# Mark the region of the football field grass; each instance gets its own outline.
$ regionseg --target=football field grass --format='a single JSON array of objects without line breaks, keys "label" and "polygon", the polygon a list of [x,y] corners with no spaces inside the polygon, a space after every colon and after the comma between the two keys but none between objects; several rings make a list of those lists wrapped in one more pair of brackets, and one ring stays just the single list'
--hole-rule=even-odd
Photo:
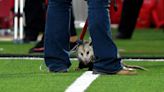
[{"label": "football field grass", "polygon": [[[79,77],[87,70],[74,71],[76,70],[74,69],[78,66],[78,62],[76,60],[72,60],[72,65],[70,68],[68,73],[48,73],[44,64],[44,60],[28,59],[18,58],[20,59],[5,59],[1,56],[6,55],[15,55],[13,54],[19,55],[44,55],[42,54],[28,54],[28,50],[36,44],[34,43],[26,44],[28,43],[20,44],[16,44],[12,42],[0,42],[0,92],[64,92],[67,88],[69,86]],[[148,69],[148,71],[137,70],[139,74],[131,76],[111,75],[102,75],[97,78],[87,89],[86,92],[163,92],[164,80],[163,75],[164,77],[164,62],[159,62],[139,61],[125,61],[125,63],[133,65],[137,65],[142,66]],[[116,34],[116,30],[112,31],[113,35],[114,42],[115,42],[119,50],[119,52],[122,57],[126,56],[131,57],[159,57],[164,58],[164,32],[163,30],[159,30],[155,31],[154,29],[137,29],[134,33],[133,38],[129,40],[119,40],[114,38]],[[85,37],[85,39],[88,39],[88,33]],[[42,70],[39,69],[42,64]],[[78,34],[80,33],[78,30]],[[80,30],[82,29],[77,29]]]},{"label": "football field grass", "polygon": [[69,69],[71,70],[67,73],[62,73],[58,74],[48,73],[44,68],[42,72],[39,68],[39,67],[43,62],[44,61],[26,60],[0,60],[0,91],[3,92],[64,92],[65,89],[83,72],[74,72],[73,69]]},{"label": "football field grass", "polygon": [[[140,57],[138,56],[147,57],[164,57],[164,31],[159,29],[160,30],[150,29],[136,29],[134,33],[133,38],[129,40],[121,40],[115,39],[116,31],[117,30],[112,30],[113,37],[114,41],[116,44],[119,50],[119,52],[121,55],[122,56],[135,56]],[[30,48],[31,48],[36,44],[34,43],[29,43],[31,44],[26,43],[22,44],[15,44],[12,42],[0,42],[0,55],[5,54],[29,54],[28,52]],[[86,34],[85,37],[85,39],[88,39],[89,35],[90,34]],[[78,36],[80,33],[81,29],[77,29]]]},{"label": "football field grass", "polygon": [[[8,60],[0,60],[0,91],[3,92],[64,92],[66,88],[72,84],[85,70],[77,71],[75,71],[76,66],[77,68],[78,62],[76,61],[72,61],[72,65],[68,73],[49,73],[44,69],[41,71],[39,68],[40,65],[43,64],[43,60],[14,60],[10,59]],[[139,70],[137,75],[130,76],[112,75],[102,75],[95,80],[89,87],[86,91],[87,92],[163,92],[163,88],[164,78],[163,79],[164,73],[164,62],[144,62],[140,61],[142,62],[125,62],[132,65],[139,65],[149,69],[149,71],[145,71]]]}]

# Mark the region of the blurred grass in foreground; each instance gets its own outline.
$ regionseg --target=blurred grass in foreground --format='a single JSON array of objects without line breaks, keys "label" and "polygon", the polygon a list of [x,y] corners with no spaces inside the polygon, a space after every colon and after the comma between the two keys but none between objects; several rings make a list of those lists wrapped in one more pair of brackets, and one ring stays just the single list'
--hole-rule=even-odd
[{"label": "blurred grass in foreground", "polygon": [[[137,56],[154,57],[164,57],[164,31],[161,29],[136,29],[134,32],[132,39],[128,40],[121,40],[115,39],[115,36],[117,31],[116,29],[112,29],[112,33],[114,41],[116,44],[118,48],[121,55],[122,56]],[[31,48],[37,43],[21,44],[15,44],[12,42],[0,42],[0,54],[29,54],[28,52],[30,48]],[[85,39],[88,39],[89,37],[88,31],[86,35],[85,34]],[[80,34],[81,30],[82,29],[77,29],[78,36]]]}]

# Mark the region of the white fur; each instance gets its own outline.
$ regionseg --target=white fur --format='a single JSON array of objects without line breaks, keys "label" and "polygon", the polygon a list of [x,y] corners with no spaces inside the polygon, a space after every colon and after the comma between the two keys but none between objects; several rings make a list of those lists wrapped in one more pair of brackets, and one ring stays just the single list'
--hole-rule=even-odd
[{"label": "white fur", "polygon": [[94,55],[92,46],[91,46],[89,42],[85,42],[85,43],[79,46],[77,50],[78,54],[78,56],[77,56],[79,60],[83,62],[84,64],[88,64],[90,62],[94,60],[92,60]]}]

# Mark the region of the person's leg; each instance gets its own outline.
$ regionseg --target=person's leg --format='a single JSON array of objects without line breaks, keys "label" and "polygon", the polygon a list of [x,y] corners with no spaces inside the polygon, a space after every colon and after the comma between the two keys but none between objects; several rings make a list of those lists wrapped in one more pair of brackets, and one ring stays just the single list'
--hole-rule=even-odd
[{"label": "person's leg", "polygon": [[48,10],[46,26],[45,31],[45,63],[49,69],[49,70],[53,72],[68,71],[66,70],[70,67],[71,63],[70,63],[68,51],[69,51],[69,31],[70,25],[69,27],[70,18],[70,14],[71,0],[49,0],[48,3]]},{"label": "person's leg", "polygon": [[94,63],[93,70],[100,71],[98,72],[111,73],[116,73],[121,70],[122,70],[121,59],[117,57],[117,49],[115,45],[112,40],[111,35],[110,23],[109,19],[108,6],[108,0],[88,0],[88,4],[89,8],[88,7],[89,12],[88,13],[88,23],[90,33],[92,40],[94,52],[95,58],[96,59]]},{"label": "person's leg", "polygon": [[29,53],[43,53],[44,51],[44,33],[40,42],[39,40],[38,44],[37,42],[36,45],[29,50]]},{"label": "person's leg", "polygon": [[77,35],[74,22],[75,20],[73,10],[71,7],[71,15],[70,28],[70,36],[77,36]]},{"label": "person's leg", "polygon": [[[71,7],[71,15],[70,28],[70,50],[72,50],[73,49],[76,44],[77,46],[78,35],[77,37],[76,29],[74,24],[75,18],[74,17],[73,10]],[[44,45],[43,47],[44,41],[44,33],[41,40],[42,41],[40,41],[33,47],[29,50],[29,53],[43,53],[44,49]],[[43,25],[43,27],[42,30],[44,27]]]},{"label": "person's leg", "polygon": [[24,10],[25,14],[25,21],[26,19],[25,24],[26,24],[24,28],[25,29],[25,33],[24,42],[35,41],[36,41],[39,34],[39,32],[43,32],[45,28],[45,15],[46,11],[44,7],[45,7],[44,4],[44,0],[26,0],[25,2],[25,6]]},{"label": "person's leg", "polygon": [[135,29],[136,24],[140,9],[142,5],[143,1],[144,0],[124,0],[123,4],[123,8],[121,17],[118,30],[118,33],[116,37],[116,38],[120,39],[118,38],[123,39],[130,39],[132,37],[134,29]]},{"label": "person's leg", "polygon": [[71,7],[71,15],[70,28],[70,50],[72,50],[73,49],[75,45],[77,45],[78,36],[77,35],[75,26],[74,22],[75,20],[73,12],[73,9]]}]

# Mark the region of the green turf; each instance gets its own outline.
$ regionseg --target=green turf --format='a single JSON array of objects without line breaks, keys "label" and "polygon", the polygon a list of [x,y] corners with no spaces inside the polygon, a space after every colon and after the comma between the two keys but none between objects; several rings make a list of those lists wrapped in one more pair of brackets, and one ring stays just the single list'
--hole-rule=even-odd
[{"label": "green turf", "polygon": [[138,75],[131,76],[127,76],[113,75],[109,76],[105,75],[101,76],[95,81],[92,84],[88,89],[86,92],[163,92],[163,88],[164,78],[163,79],[164,73],[164,62],[130,62],[130,64],[135,64],[140,65],[145,67],[150,70],[148,71],[140,71],[139,70]]},{"label": "green turf", "polygon": [[[118,40],[114,38],[116,34],[117,30],[115,29],[113,29],[112,32],[114,41],[116,44],[118,48],[121,55],[122,56],[134,56],[157,57],[164,57],[164,31],[159,29],[136,29],[134,32],[133,38],[129,40]],[[35,44],[36,43],[24,44],[16,44],[12,42],[0,42],[0,54],[29,54],[28,52],[30,48],[32,48]],[[78,36],[80,34],[81,30],[82,29],[77,29]],[[85,39],[88,39],[89,35],[88,32],[85,36]]]},{"label": "green turf", "polygon": [[[139,30],[135,30],[134,34],[132,38],[133,39],[127,40],[116,40],[116,39],[114,40],[116,43],[119,49],[122,56],[143,56],[158,57],[162,56],[163,58],[164,54],[164,31],[160,30],[150,29],[137,29]],[[115,36],[115,32],[113,32],[114,34]]]},{"label": "green turf", "polygon": [[26,44],[27,43],[21,44],[17,44],[9,41],[5,42],[6,41],[1,41],[0,44],[0,54],[28,54],[29,49],[33,47],[35,44],[36,43],[32,43]]},{"label": "green turf", "polygon": [[[79,62],[73,61],[72,62],[72,66],[69,71],[68,73],[49,73],[44,70],[45,71],[39,71],[39,66],[44,62],[41,60],[0,60],[0,91],[3,92],[64,92],[64,91],[70,84],[84,72],[84,70],[78,71],[73,70],[77,67],[78,63]],[[86,92],[161,92],[163,91],[163,87],[164,79],[163,80],[164,72],[164,62],[126,62],[126,63],[134,65],[140,65],[150,70],[148,71],[143,71],[139,70],[137,75],[131,76],[111,75],[103,75],[96,79],[87,90]]]},{"label": "green turf", "polygon": [[[39,67],[43,62],[42,60],[38,61],[39,60],[15,60],[9,59],[11,60],[0,60],[0,92],[62,92],[78,77],[84,72],[84,70],[78,71],[73,70],[77,67],[78,62],[72,62],[72,65],[73,64],[68,73],[59,73],[55,74],[53,73],[49,73],[44,70],[45,71],[41,71],[40,72]],[[126,63],[144,66],[145,67],[149,69],[149,71],[138,71],[139,73],[138,75],[132,76],[120,76],[116,75],[110,76],[101,76],[96,80],[93,83],[87,90],[87,92],[163,92],[163,88],[164,78],[163,80],[164,72],[164,62],[126,62]],[[153,29],[137,29],[134,33],[133,38],[130,40],[120,40],[114,39],[114,41],[118,47],[119,51],[122,56],[151,56],[156,57],[160,56],[164,57],[164,33],[161,29],[156,31]],[[35,43],[25,44],[16,44],[12,42],[0,42],[0,54],[28,54],[28,50],[35,45]],[[113,39],[116,34],[116,30],[112,30],[113,35]],[[87,34],[84,39],[88,39],[89,35]],[[80,31],[78,31],[79,35]],[[77,29],[80,30],[82,29]]]},{"label": "green turf", "polygon": [[75,65],[77,65],[77,62],[74,62],[72,66],[72,67],[68,73],[59,73],[53,74],[55,73],[49,73],[45,71],[41,71],[40,72],[39,67],[43,62],[44,61],[26,60],[0,60],[0,92],[64,92],[65,89],[79,76],[80,76],[83,71],[75,72]]},{"label": "green turf", "polygon": [[[116,44],[119,50],[119,52],[121,55],[122,56],[139,56],[144,57],[142,56],[149,57],[164,57],[164,31],[161,29],[136,29],[133,34],[132,39],[128,40],[121,40],[115,39],[115,38],[117,31],[116,29],[112,29],[112,34],[114,41]],[[85,37],[85,39],[87,39],[89,35],[87,34]]]}]

